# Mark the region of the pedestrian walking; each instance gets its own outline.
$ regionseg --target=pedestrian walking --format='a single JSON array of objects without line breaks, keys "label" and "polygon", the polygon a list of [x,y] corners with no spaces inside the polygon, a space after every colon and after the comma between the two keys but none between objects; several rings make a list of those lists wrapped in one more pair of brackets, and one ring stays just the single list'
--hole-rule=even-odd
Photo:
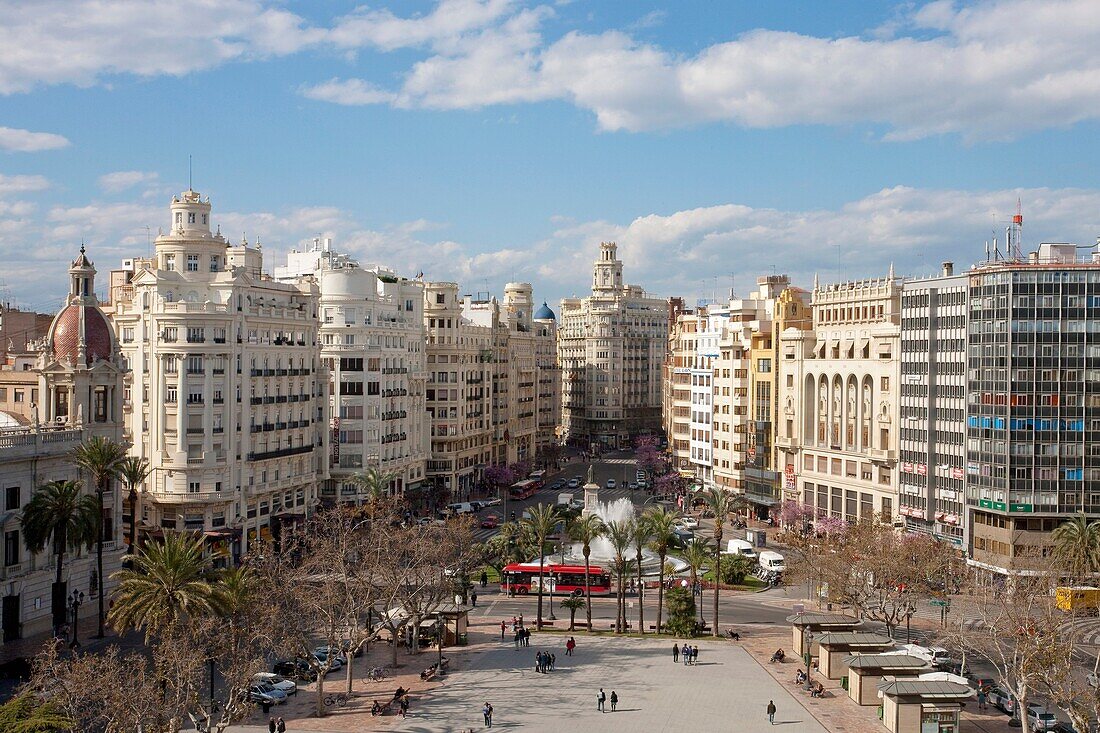
[{"label": "pedestrian walking", "polygon": [[554,671],[556,663],[556,655],[551,652],[549,655],[549,661],[550,671]]},{"label": "pedestrian walking", "polygon": [[692,666],[696,665],[698,661],[699,652],[699,648],[697,645],[693,645],[691,654],[692,658]]},{"label": "pedestrian walking", "polygon": [[529,629],[523,627],[523,634],[524,638],[525,646],[530,647],[530,643],[531,633]]},{"label": "pedestrian walking", "polygon": [[687,666],[689,662],[690,648],[686,643],[682,645],[681,654],[684,666]]},{"label": "pedestrian walking", "polygon": [[269,733],[277,733],[277,725],[275,717],[271,717],[269,720],[269,726],[268,724]]},{"label": "pedestrian walking", "polygon": [[493,707],[487,700],[483,706],[484,726],[491,729],[492,725]]},{"label": "pedestrian walking", "polygon": [[399,706],[400,714],[403,719],[406,717],[410,704],[410,700],[407,694],[403,695],[399,701]]},{"label": "pedestrian walking", "polygon": [[603,688],[600,688],[597,697],[597,708],[599,712],[605,712],[604,707],[605,702],[606,698]]},{"label": "pedestrian walking", "polygon": [[617,701],[618,703],[618,697],[616,691],[612,690],[610,697],[611,709],[612,712],[616,711]]},{"label": "pedestrian walking", "polygon": [[770,724],[774,725],[774,717],[777,709],[774,703],[774,701],[770,700],[766,708],[766,711],[768,718]]},{"label": "pedestrian walking", "polygon": [[984,687],[978,690],[977,695],[978,710],[987,710],[987,694]]},{"label": "pedestrian walking", "polygon": [[276,727],[277,733],[286,733],[287,729],[286,724],[282,716],[277,719],[277,725]]},{"label": "pedestrian walking", "polygon": [[542,673],[542,653],[537,651],[535,661],[536,662],[535,667],[536,672]]},{"label": "pedestrian walking", "polygon": [[471,595],[472,607],[476,608],[477,604],[477,594],[478,596],[476,589],[471,591]]},{"label": "pedestrian walking", "polygon": [[520,646],[521,637],[521,633],[517,630],[514,634],[514,639],[515,649],[518,650]]},{"label": "pedestrian walking", "polygon": [[576,645],[575,639],[572,637],[570,637],[566,644],[566,656],[572,656]]},{"label": "pedestrian walking", "polygon": [[487,587],[488,579],[487,572],[483,570],[480,577],[480,583],[482,588]]},{"label": "pedestrian walking", "polygon": [[501,630],[501,640],[503,641],[505,638],[506,623],[503,619],[500,624]]},{"label": "pedestrian walking", "polygon": [[672,652],[674,664],[678,663],[679,659],[680,651],[680,647],[678,643],[674,643]]}]

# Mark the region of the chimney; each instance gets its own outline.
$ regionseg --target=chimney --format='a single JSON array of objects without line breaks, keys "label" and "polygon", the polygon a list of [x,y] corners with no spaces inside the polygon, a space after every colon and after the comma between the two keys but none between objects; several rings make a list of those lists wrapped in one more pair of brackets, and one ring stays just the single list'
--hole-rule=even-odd
[{"label": "chimney", "polygon": [[947,277],[953,275],[953,261],[944,261],[942,264],[942,272],[943,276]]}]

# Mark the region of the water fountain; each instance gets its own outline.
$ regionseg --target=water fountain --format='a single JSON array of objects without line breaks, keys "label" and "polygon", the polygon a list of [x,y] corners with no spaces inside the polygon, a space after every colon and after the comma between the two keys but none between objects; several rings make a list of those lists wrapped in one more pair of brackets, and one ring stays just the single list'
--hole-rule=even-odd
[{"label": "water fountain", "polygon": [[[629,498],[620,498],[610,502],[595,502],[594,513],[606,523],[613,521],[620,522],[635,517],[635,507]],[[613,568],[614,550],[609,540],[605,537],[599,537],[590,544],[590,564],[610,570]],[[646,576],[657,576],[660,571],[660,557],[647,547],[642,554],[642,573]],[[565,549],[564,562],[584,565],[583,543],[574,543]],[[670,556],[666,558],[666,564],[672,564],[674,572],[678,573],[688,568],[685,562]],[[635,549],[631,547],[627,555],[631,575],[635,572]]]}]

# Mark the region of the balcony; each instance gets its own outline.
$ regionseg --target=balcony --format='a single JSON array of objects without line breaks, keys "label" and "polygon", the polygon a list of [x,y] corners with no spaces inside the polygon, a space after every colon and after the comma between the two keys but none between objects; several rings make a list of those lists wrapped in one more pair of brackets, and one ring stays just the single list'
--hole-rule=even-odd
[{"label": "balcony", "polygon": [[310,445],[291,448],[287,448],[259,453],[248,453],[246,459],[250,462],[310,453],[314,451],[314,446]]}]

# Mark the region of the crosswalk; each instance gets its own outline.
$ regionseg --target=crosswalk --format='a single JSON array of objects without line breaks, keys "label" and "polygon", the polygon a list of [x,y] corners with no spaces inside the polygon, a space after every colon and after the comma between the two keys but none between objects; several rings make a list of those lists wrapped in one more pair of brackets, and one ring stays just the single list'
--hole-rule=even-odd
[{"label": "crosswalk", "polygon": [[609,459],[599,459],[595,462],[600,463],[622,465],[632,465],[636,463],[636,459],[630,458],[611,458]]},{"label": "crosswalk", "polygon": [[1079,618],[1064,622],[1058,626],[1061,635],[1074,638],[1080,644],[1090,646],[1100,646],[1100,618],[1092,617],[1088,618]]}]

